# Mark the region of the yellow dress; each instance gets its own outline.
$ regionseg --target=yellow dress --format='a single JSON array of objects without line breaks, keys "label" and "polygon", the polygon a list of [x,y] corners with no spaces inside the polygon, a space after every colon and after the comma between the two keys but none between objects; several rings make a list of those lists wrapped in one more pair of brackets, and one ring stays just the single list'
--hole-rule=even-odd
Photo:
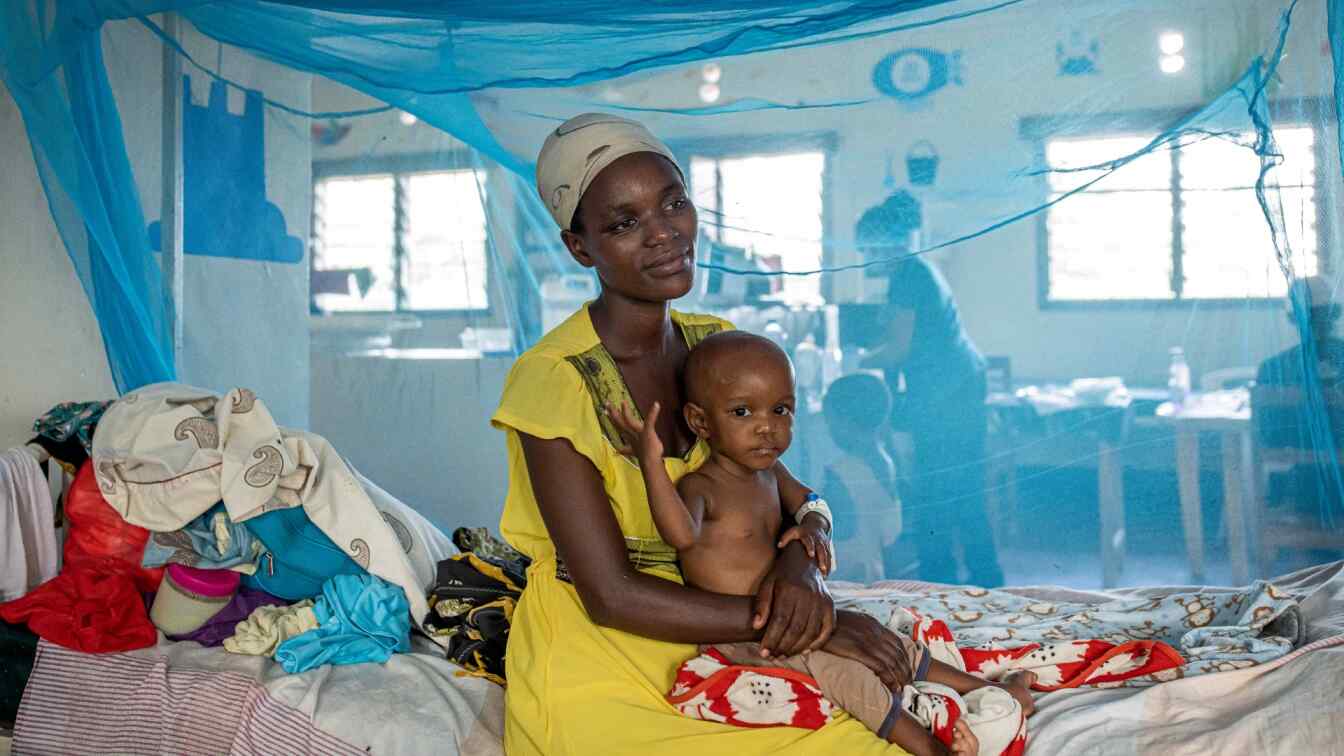
[{"label": "yellow dress", "polygon": [[[837,754],[852,755],[902,753],[844,714],[817,731],[792,728],[743,729],[684,717],[664,700],[679,664],[696,653],[694,646],[654,640],[595,625],[589,618],[573,586],[566,581],[534,498],[518,435],[522,432],[543,439],[565,438],[597,467],[634,563],[647,573],[680,582],[674,552],[657,534],[638,467],[613,447],[616,431],[598,407],[609,401],[631,400],[612,358],[601,345],[585,306],[518,359],[509,376],[492,425],[506,432],[510,472],[509,489],[500,528],[507,541],[532,559],[527,586],[513,616],[507,658],[505,749],[509,756],[583,754],[666,754],[704,756],[768,753]],[[730,325],[715,317],[672,313],[689,345]],[[666,458],[668,473],[675,480],[704,462],[708,449],[699,442],[684,459]]]}]

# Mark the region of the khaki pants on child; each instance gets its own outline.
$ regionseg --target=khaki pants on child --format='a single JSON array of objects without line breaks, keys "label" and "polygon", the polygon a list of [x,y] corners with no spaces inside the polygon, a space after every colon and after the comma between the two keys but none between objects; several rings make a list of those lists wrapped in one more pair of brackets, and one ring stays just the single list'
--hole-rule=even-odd
[{"label": "khaki pants on child", "polygon": [[[869,668],[858,662],[823,651],[815,651],[788,657],[762,658],[759,643],[731,643],[700,647],[702,652],[709,648],[715,649],[733,665],[787,669],[805,674],[815,679],[823,695],[833,704],[858,719],[884,740],[900,714],[902,701]],[[899,636],[904,646],[915,682],[923,680],[928,672],[929,654],[925,648],[906,636]]]}]

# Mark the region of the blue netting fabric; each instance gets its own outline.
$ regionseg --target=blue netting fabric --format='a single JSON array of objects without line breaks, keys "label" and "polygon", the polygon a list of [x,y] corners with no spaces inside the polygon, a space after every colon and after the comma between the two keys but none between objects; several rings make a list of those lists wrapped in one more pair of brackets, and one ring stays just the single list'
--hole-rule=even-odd
[{"label": "blue netting fabric", "polygon": [[[536,313],[548,280],[581,272],[570,259],[534,190],[533,161],[547,130],[576,113],[598,109],[641,119],[682,157],[701,217],[700,283],[685,304],[767,325],[745,305],[770,304],[802,311],[872,304],[892,262],[916,254],[936,260],[953,281],[962,316],[985,352],[1012,351],[1018,376],[1123,375],[1132,383],[1166,383],[1167,346],[1180,345],[1204,368],[1252,366],[1310,333],[1312,313],[1290,282],[1319,275],[1337,300],[1344,224],[1339,216],[1344,156],[1344,0],[1066,2],[1062,0],[690,0],[631,3],[602,0],[435,1],[18,0],[0,4],[0,75],[20,108],[55,223],[98,319],[116,386],[123,391],[176,376],[183,356],[172,353],[170,296],[147,227],[157,214],[136,187],[157,180],[158,165],[133,164],[103,56],[108,27],[133,27],[180,54],[192,74],[241,88],[207,53],[163,33],[159,13],[177,12],[198,40],[312,77],[311,102],[262,92],[268,126],[331,136],[312,145],[315,176],[395,174],[408,158],[388,155],[400,123],[432,127],[448,137],[416,144],[416,159],[483,177],[459,201],[482,219],[488,284],[459,278],[484,305],[448,314],[466,324],[507,329],[513,353],[536,341],[545,325]],[[1315,340],[1307,337],[1300,357],[1315,410],[1298,431],[1318,450],[1336,443]],[[1312,478],[1326,521],[1339,511],[1341,479],[1333,461]],[[864,216],[887,219],[876,240],[858,238]],[[1138,233],[1140,216],[1170,218],[1166,224]],[[1052,471],[1096,454],[1088,451],[1054,461]],[[768,167],[750,161],[762,155],[786,156]],[[807,322],[820,341],[836,330]],[[1078,359],[1072,364],[1057,355],[1064,343]],[[1228,238],[1254,247],[1232,255]]]}]

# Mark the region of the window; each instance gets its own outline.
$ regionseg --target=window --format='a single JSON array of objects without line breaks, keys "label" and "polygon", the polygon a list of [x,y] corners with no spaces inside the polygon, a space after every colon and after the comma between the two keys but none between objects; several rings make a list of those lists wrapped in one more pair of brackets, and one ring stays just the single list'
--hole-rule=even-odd
[{"label": "window", "polygon": [[484,202],[484,174],[471,169],[411,170],[353,175],[318,170],[314,193],[314,271],[348,272],[357,283],[348,293],[314,291],[314,308],[320,311],[349,311],[372,312],[470,310],[487,309],[488,254]]},{"label": "window", "polygon": [[[1253,143],[1253,134],[1242,134],[1235,138],[1206,138],[1169,150],[1156,150],[1113,172],[1086,190],[1048,208],[1044,222],[1046,291],[1047,302],[1224,300],[1283,297],[1287,285],[1276,258],[1269,228],[1253,190],[1261,166],[1257,154],[1241,144]],[[1276,128],[1274,137],[1285,161],[1266,175],[1266,199],[1282,206],[1285,238],[1299,276],[1318,273],[1315,136],[1311,127]],[[1046,140],[1045,159],[1052,168],[1071,168],[1100,164],[1137,151],[1156,137],[1156,132]],[[1102,170],[1048,174],[1051,200],[1099,175]]]},{"label": "window", "polygon": [[[693,200],[700,213],[702,230],[711,240],[747,250],[748,254],[783,270],[814,270],[822,266],[823,254],[825,152],[818,148],[772,153],[703,155],[691,150],[690,177]],[[821,301],[820,276],[782,276],[782,289],[775,297],[789,303],[816,303]]]}]

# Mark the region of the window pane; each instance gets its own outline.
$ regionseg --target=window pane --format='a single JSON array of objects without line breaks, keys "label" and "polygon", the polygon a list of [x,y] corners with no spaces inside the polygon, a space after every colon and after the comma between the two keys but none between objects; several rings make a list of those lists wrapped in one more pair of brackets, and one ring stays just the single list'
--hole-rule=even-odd
[{"label": "window pane", "polygon": [[482,309],[488,307],[486,229],[483,207],[484,188],[475,171],[461,170],[406,175],[404,186],[405,237],[402,277],[407,309],[418,310]]},{"label": "window pane", "polygon": [[[722,185],[723,213],[722,241],[728,245],[744,247],[756,255],[779,257],[784,270],[816,270],[822,263],[822,226],[824,154],[819,151],[725,159],[719,162]],[[783,276],[783,298],[790,302],[820,301],[820,276]]]},{"label": "window pane", "polygon": [[1049,297],[1058,300],[1167,299],[1172,297],[1170,283],[1172,262],[1171,195],[1165,191],[1079,193],[1050,208],[1047,221],[1049,268]]},{"label": "window pane", "polygon": [[1312,186],[1315,182],[1316,163],[1314,147],[1315,143],[1315,129],[1309,126],[1303,127],[1276,129],[1274,133],[1276,142],[1284,161],[1271,172],[1267,178],[1270,182],[1285,186]]},{"label": "window pane", "polygon": [[717,192],[717,161],[709,158],[693,157],[691,161],[691,182],[692,202],[698,210],[701,228],[708,237],[715,240],[720,240],[719,229],[720,221]]},{"label": "window pane", "polygon": [[[1194,298],[1282,297],[1286,291],[1286,281],[1277,260],[1268,225],[1252,189],[1220,191],[1188,191],[1183,193],[1183,266],[1185,277],[1183,297]],[[1317,268],[1314,190],[1310,188],[1286,188],[1268,192],[1271,203],[1277,198],[1283,209],[1286,241],[1294,256],[1293,264],[1297,275],[1315,275]]]},{"label": "window pane", "polygon": [[315,270],[347,270],[354,272],[366,268],[371,274],[371,285],[366,295],[361,296],[357,288],[349,294],[319,293],[314,295],[315,306],[324,311],[385,311],[395,309],[393,265],[394,247],[394,179],[389,175],[330,178],[319,181],[315,188],[315,233],[317,241],[314,257]]},{"label": "window pane", "polygon": [[[1074,168],[1101,164],[1121,158],[1140,150],[1157,135],[1153,134],[1119,137],[1089,138],[1065,138],[1049,140],[1046,149],[1046,161],[1051,168]],[[1158,149],[1120,167],[1091,187],[1089,191],[1140,189],[1167,189],[1171,182],[1170,153],[1164,149]],[[1063,193],[1105,174],[1106,170],[1089,170],[1076,172],[1048,174],[1051,192]]]},{"label": "window pane", "polygon": [[[1228,138],[1207,138],[1182,147],[1180,157],[1180,179],[1182,187],[1188,189],[1253,188],[1259,175],[1262,162],[1251,146],[1255,143],[1253,134],[1245,133],[1237,136],[1236,141]],[[1286,185],[1311,185],[1314,181],[1313,129],[1308,127],[1275,130],[1275,141],[1284,161],[1266,175],[1267,183]]]}]

